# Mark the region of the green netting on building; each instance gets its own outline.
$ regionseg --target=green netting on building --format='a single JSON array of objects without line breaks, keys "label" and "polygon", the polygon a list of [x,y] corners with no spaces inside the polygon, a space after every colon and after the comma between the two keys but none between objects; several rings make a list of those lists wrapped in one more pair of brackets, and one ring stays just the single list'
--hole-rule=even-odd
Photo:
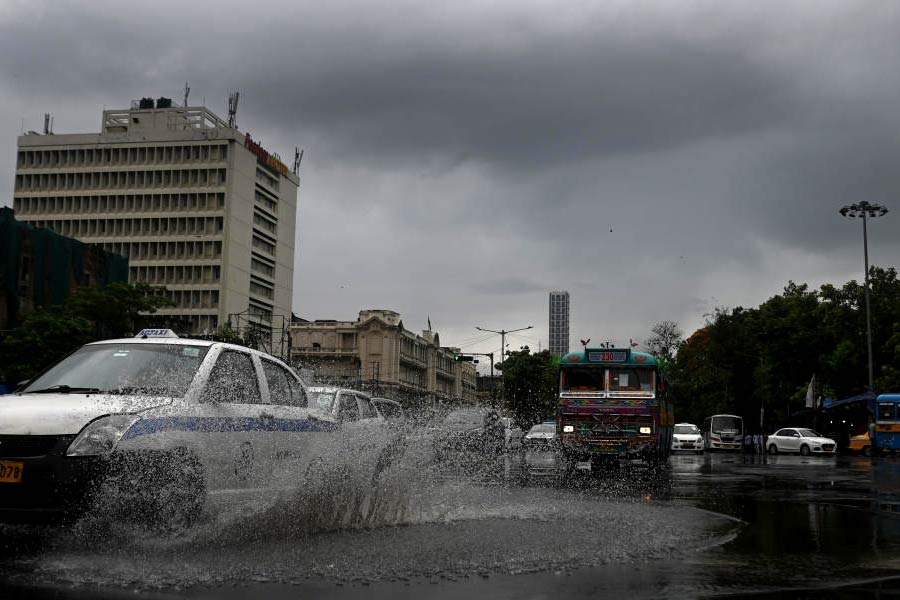
[{"label": "green netting on building", "polygon": [[128,258],[106,252],[99,248],[16,220],[12,209],[3,206],[0,210],[0,329],[14,328],[24,313],[38,307],[62,303],[81,285],[104,285],[116,282],[128,282]]}]

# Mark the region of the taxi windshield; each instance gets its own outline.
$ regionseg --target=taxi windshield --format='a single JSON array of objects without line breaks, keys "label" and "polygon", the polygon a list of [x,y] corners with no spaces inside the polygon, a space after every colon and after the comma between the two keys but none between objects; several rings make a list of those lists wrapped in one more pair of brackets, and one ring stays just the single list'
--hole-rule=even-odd
[{"label": "taxi windshield", "polygon": [[84,392],[183,397],[208,351],[208,346],[174,344],[118,343],[85,346],[63,360],[30,383],[23,393],[72,392]]}]

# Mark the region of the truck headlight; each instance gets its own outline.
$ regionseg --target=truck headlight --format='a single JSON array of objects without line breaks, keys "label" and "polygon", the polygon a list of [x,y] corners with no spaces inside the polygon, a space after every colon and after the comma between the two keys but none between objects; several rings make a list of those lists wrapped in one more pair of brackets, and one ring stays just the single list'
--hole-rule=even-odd
[{"label": "truck headlight", "polygon": [[574,431],[574,426],[572,425],[564,425],[563,428],[563,433],[573,433]]},{"label": "truck headlight", "polygon": [[652,432],[652,428],[648,426],[641,426],[639,430],[640,434],[651,434]]},{"label": "truck headlight", "polygon": [[128,429],[140,418],[135,415],[119,414],[101,417],[86,425],[69,446],[66,453],[67,456],[85,456],[102,455],[110,453]]}]

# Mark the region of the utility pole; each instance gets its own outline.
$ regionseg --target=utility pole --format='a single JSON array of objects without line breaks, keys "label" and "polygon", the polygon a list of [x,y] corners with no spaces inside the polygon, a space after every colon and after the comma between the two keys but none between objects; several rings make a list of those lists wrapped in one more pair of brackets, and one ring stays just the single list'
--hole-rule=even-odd
[{"label": "utility pole", "polygon": [[[493,330],[476,326],[476,330],[493,333],[501,335],[501,358],[500,365],[501,371],[505,360],[505,337],[507,334],[532,329],[533,325],[512,330],[507,330],[503,329],[499,330]],[[501,403],[505,402],[505,390],[501,384]],[[492,376],[493,374],[493,358],[492,360]]]},{"label": "utility pole", "polygon": [[883,216],[889,211],[884,206],[863,201],[850,205],[846,205],[839,210],[840,214],[848,218],[862,218],[863,223],[864,253],[865,274],[864,285],[866,312],[867,347],[868,357],[868,383],[870,392],[874,392],[874,375],[872,345],[871,316],[870,305],[869,278],[869,268],[867,242],[867,219]]}]

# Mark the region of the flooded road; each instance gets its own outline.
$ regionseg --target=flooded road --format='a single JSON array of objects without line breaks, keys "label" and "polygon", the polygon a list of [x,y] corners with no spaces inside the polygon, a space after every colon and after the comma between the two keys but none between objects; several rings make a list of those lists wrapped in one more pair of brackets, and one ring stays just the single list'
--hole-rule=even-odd
[{"label": "flooded road", "polygon": [[410,465],[389,474],[374,488],[365,481],[354,481],[351,467],[323,476],[321,488],[248,498],[222,498],[199,526],[184,535],[161,538],[133,528],[101,527],[89,521],[65,530],[4,527],[0,544],[0,593],[3,597],[218,598],[271,597],[402,598],[435,597],[536,598],[618,596],[643,597],[684,597],[759,594],[770,597],[856,596],[877,591],[887,598],[900,592],[900,459],[770,457],[766,463],[751,455],[675,455],[659,474],[626,467],[597,478],[581,471],[570,485],[557,487],[553,476],[534,474],[525,481],[516,459],[472,469],[454,467],[427,473]]}]

